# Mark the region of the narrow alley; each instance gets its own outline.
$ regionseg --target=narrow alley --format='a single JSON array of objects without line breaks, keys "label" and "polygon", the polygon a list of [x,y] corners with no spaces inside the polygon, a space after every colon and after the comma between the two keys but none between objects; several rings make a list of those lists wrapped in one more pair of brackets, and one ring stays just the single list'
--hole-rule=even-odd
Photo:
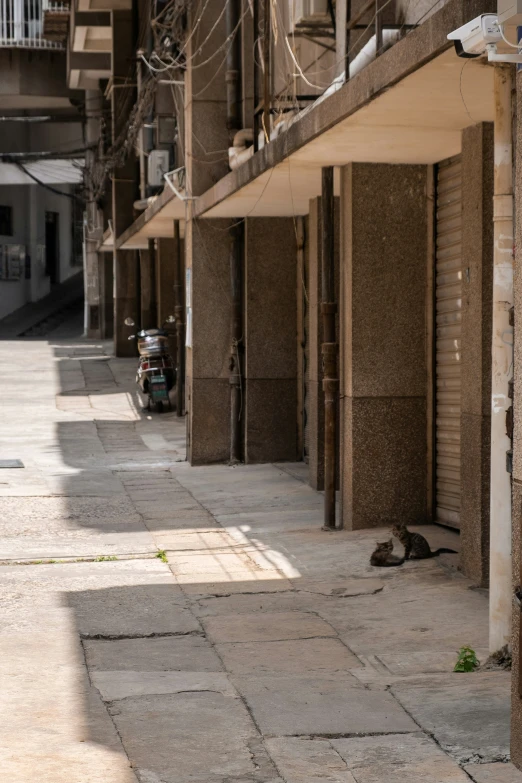
[{"label": "narrow alley", "polygon": [[[304,464],[192,468],[184,460],[184,421],[174,414],[143,414],[134,384],[135,360],[111,359],[109,345],[74,337],[81,325],[75,319],[58,327],[44,339],[0,342],[4,422],[0,457],[21,460],[25,467],[1,470],[1,562],[2,772],[9,783],[145,783],[230,782],[441,783],[519,781],[522,777],[509,763],[509,672],[453,673],[458,648],[469,643],[483,660],[487,655],[487,598],[452,567],[451,555],[394,569],[372,569],[367,562],[375,541],[388,531],[320,532],[322,497],[302,481]],[[425,530],[433,546],[458,544],[457,535],[433,525]]]}]

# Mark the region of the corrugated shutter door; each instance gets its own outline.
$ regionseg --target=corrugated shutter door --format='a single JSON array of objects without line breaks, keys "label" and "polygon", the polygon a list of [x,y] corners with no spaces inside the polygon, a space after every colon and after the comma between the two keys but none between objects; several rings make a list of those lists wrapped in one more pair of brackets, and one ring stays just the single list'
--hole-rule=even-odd
[{"label": "corrugated shutter door", "polygon": [[460,528],[460,500],[461,494],[460,469],[461,355],[462,237],[461,204],[462,197],[460,156],[438,164],[437,183],[436,243],[436,459],[436,490],[435,497],[436,511],[435,520],[444,524]]}]

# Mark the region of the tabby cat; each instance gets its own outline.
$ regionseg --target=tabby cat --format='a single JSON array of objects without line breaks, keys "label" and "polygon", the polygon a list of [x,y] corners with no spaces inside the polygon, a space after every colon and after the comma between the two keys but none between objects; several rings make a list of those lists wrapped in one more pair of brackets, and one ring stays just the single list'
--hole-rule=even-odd
[{"label": "tabby cat", "polygon": [[371,556],[370,562],[371,566],[384,567],[398,566],[404,564],[404,558],[398,558],[392,554],[393,548],[393,538],[381,543],[377,542],[377,546]]},{"label": "tabby cat", "polygon": [[420,533],[413,533],[408,530],[405,524],[393,525],[391,529],[392,534],[400,541],[404,548],[404,559],[426,559],[434,557],[444,553],[456,553],[456,551],[448,548],[442,548],[432,551],[427,540]]}]

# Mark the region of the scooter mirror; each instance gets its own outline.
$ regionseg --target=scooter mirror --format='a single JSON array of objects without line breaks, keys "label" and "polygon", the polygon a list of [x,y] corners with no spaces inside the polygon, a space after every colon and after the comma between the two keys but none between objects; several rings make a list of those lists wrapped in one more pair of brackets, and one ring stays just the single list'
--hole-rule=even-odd
[{"label": "scooter mirror", "polygon": [[124,320],[124,324],[128,326],[134,326],[135,324],[134,320],[131,318],[129,317]]}]

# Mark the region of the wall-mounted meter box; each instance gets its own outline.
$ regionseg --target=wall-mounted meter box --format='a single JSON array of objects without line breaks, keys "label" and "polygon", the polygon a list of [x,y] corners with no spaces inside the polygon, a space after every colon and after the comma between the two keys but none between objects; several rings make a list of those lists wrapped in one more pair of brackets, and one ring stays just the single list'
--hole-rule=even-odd
[{"label": "wall-mounted meter box", "polygon": [[149,153],[148,160],[148,166],[147,170],[148,180],[148,185],[151,187],[161,187],[164,183],[164,174],[169,171],[169,150],[153,150]]},{"label": "wall-mounted meter box", "polygon": [[[498,23],[507,26],[514,27],[522,24],[522,0],[497,0]],[[511,36],[511,40],[515,41],[517,36],[512,34]]]}]

